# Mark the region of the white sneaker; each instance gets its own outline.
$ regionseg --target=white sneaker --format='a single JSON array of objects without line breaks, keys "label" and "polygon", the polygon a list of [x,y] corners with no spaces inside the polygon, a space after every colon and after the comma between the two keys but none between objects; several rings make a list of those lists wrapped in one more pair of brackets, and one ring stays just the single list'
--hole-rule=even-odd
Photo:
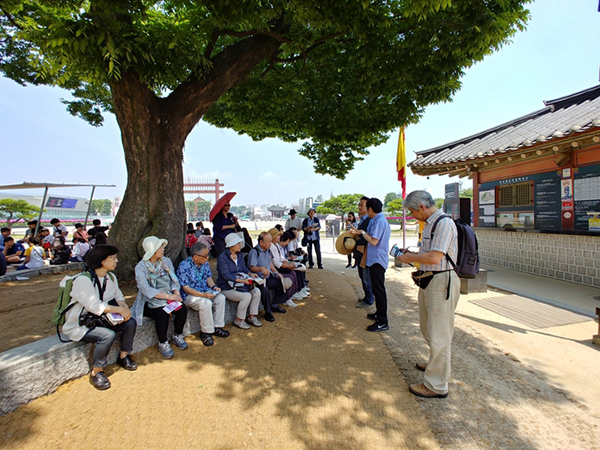
[{"label": "white sneaker", "polygon": [[304,293],[302,294],[306,296],[305,297],[311,296],[310,295],[310,291],[305,288],[301,291],[300,292]]},{"label": "white sneaker", "polygon": [[237,317],[234,321],[234,325],[240,328],[245,330],[250,329],[250,326],[243,320],[238,320]]},{"label": "white sneaker", "polygon": [[297,307],[297,304],[291,299],[288,300],[283,304],[290,307]]},{"label": "white sneaker", "polygon": [[299,294],[298,292],[294,294],[291,298],[291,300],[295,300],[298,301],[302,299],[302,298]]}]

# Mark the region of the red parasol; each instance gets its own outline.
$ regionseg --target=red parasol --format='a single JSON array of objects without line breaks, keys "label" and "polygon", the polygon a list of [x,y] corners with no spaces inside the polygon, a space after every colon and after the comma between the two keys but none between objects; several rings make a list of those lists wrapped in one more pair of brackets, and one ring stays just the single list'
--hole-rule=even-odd
[{"label": "red parasol", "polygon": [[211,211],[210,212],[209,218],[211,222],[212,222],[218,213],[223,209],[224,205],[230,201],[236,194],[236,192],[230,192],[226,193],[221,197],[219,199],[215,204]]}]

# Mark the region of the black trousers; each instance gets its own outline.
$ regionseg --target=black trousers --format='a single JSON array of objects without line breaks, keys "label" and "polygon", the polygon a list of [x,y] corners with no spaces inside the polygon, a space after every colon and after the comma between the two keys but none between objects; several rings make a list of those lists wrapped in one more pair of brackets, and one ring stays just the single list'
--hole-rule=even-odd
[{"label": "black trousers", "polygon": [[308,257],[309,267],[313,267],[314,266],[312,253],[313,245],[315,250],[317,262],[317,267],[322,267],[321,256],[320,244],[320,240],[308,240],[308,249],[307,247]]},{"label": "black trousers", "polygon": [[[155,320],[155,327],[159,342],[162,343],[167,342],[167,332],[169,323],[170,315],[164,311],[161,307],[157,308],[149,308],[147,302],[144,306],[144,315]],[[171,313],[175,317],[174,322],[174,330],[175,334],[182,334],[187,317],[187,308],[183,303],[180,309]]]},{"label": "black trousers", "polygon": [[379,264],[376,263],[368,268],[371,278],[372,291],[375,298],[376,312],[379,325],[380,324],[388,324],[387,311],[387,296],[385,288],[385,268]]},{"label": "black trousers", "polygon": [[215,252],[215,257],[219,258],[218,257],[225,249],[225,242],[223,238],[215,236],[213,239],[214,246]]}]

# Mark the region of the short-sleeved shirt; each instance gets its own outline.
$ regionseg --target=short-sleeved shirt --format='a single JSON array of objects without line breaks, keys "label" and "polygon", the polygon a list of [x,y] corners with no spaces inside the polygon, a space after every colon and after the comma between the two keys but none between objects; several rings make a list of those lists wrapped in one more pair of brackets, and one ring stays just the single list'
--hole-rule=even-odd
[{"label": "short-sleeved shirt", "polygon": [[[433,239],[431,236],[433,225],[440,216],[445,215],[441,209],[435,212],[427,219],[423,231],[420,249],[420,253],[427,253],[431,251],[438,251],[449,255],[456,263],[458,251],[458,239],[456,226],[451,218],[443,218],[437,223]],[[443,271],[452,269],[451,265],[444,256],[439,264],[421,264],[420,269],[426,271]]]},{"label": "short-sleeved shirt", "polygon": [[21,243],[17,242],[11,248],[7,250],[7,256],[14,255],[18,252],[22,252],[20,256],[24,256],[25,252],[25,248],[24,247]]},{"label": "short-sleeved shirt", "polygon": [[[248,267],[266,267],[270,272],[271,262],[273,257],[270,249],[264,250],[259,244],[250,251],[248,257]],[[263,278],[262,272],[258,272],[259,277]]]},{"label": "short-sleeved shirt", "polygon": [[198,267],[193,261],[191,257],[189,257],[181,262],[177,270],[177,275],[181,288],[180,292],[183,300],[185,300],[188,294],[184,291],[183,287],[187,286],[200,292],[207,292],[211,290],[207,283],[207,279],[212,277],[212,273],[208,261]]},{"label": "short-sleeved shirt", "polygon": [[371,219],[368,225],[367,232],[371,237],[378,240],[376,247],[369,243],[367,249],[367,257],[366,266],[370,267],[375,264],[380,264],[385,269],[387,269],[389,262],[389,242],[391,231],[390,227],[383,213],[379,213]]},{"label": "short-sleeved shirt", "polygon": [[67,235],[63,233],[68,233],[67,227],[62,224],[59,225],[54,227],[53,233],[55,237],[63,236]]}]

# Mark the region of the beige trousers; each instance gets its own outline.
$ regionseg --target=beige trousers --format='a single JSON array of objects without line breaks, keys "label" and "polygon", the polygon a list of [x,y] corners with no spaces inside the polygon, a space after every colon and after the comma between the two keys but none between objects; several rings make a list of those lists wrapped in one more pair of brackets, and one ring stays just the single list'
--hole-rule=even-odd
[{"label": "beige trousers", "polygon": [[[430,353],[424,377],[424,383],[427,388],[439,394],[444,394],[448,392],[448,386],[451,370],[451,346],[454,330],[454,314],[460,295],[460,280],[454,271],[436,274],[425,290],[420,288],[418,297],[420,318],[420,329],[430,349]],[[446,299],[448,292],[448,280],[450,276],[450,296]]]},{"label": "beige trousers", "polygon": [[241,292],[234,289],[223,290],[222,292],[228,300],[238,302],[236,317],[241,320],[245,320],[249,306],[249,315],[257,315],[259,311],[259,306],[261,299],[261,293],[258,288],[254,288],[249,292]]}]

